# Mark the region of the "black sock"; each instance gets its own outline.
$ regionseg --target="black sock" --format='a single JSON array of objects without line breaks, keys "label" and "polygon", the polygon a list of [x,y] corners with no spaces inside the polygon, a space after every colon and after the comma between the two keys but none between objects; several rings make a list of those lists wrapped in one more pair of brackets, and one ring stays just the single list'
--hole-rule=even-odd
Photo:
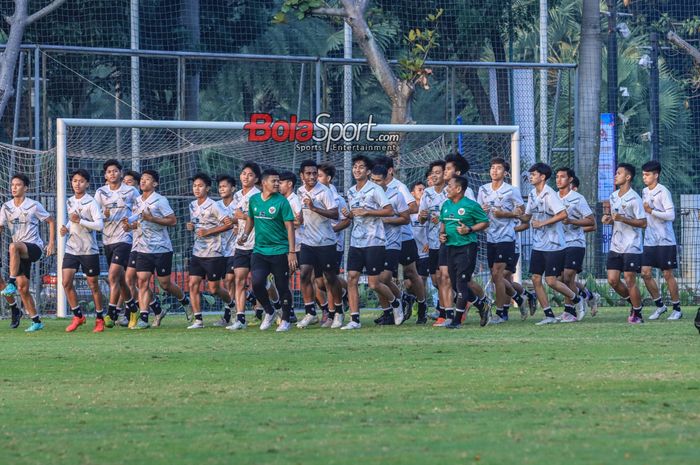
[{"label": "black sock", "polygon": [[282,309],[282,305],[280,301],[279,300],[271,303],[274,309],[278,311]]},{"label": "black sock", "polygon": [[41,323],[41,320],[38,314],[31,318],[34,323]]},{"label": "black sock", "polygon": [[546,317],[554,318],[555,315],[554,314],[551,308],[552,307],[547,307],[544,309],[543,310]]},{"label": "black sock", "polygon": [[385,317],[391,317],[393,314],[392,308],[386,308],[382,310]]},{"label": "black sock", "polygon": [[502,317],[503,317],[503,311],[501,307],[498,307],[495,312],[497,316]]},{"label": "black sock", "polygon": [[522,307],[524,303],[523,299],[521,295],[521,294],[516,291],[516,292],[512,299],[516,302],[519,307]]},{"label": "black sock", "polygon": [[194,315],[195,319],[195,320],[202,321],[203,321],[203,318],[201,313],[198,313]]},{"label": "black sock", "polygon": [[672,302],[673,310],[676,311],[681,312],[680,301],[675,301],[677,302]]},{"label": "black sock", "polygon": [[588,290],[585,288],[578,290],[578,295],[582,298],[587,298],[588,296],[586,291]]},{"label": "black sock", "polygon": [[149,304],[149,306],[154,315],[159,315],[162,311],[162,309],[159,300],[155,299],[157,300],[155,300]]},{"label": "black sock", "polygon": [[117,318],[117,314],[116,316],[117,311],[116,309],[116,305],[110,304],[108,306],[108,310],[107,314],[111,319],[116,320]]},{"label": "black sock", "polygon": [[16,277],[9,277],[7,282],[9,283],[7,284],[14,284],[12,285],[16,284]]},{"label": "black sock", "polygon": [[664,306],[663,300],[662,297],[660,297],[656,299],[655,298],[654,302],[657,308],[660,308]]},{"label": "black sock", "polygon": [[226,322],[230,322],[231,318],[232,310],[229,304],[224,307],[224,311],[223,318]]},{"label": "black sock", "polygon": [[334,319],[337,312],[335,311],[329,311],[328,314],[328,320],[332,320]]},{"label": "black sock", "polygon": [[11,304],[10,303],[10,307],[12,315],[14,316],[20,313],[20,310],[18,304],[17,306],[17,302],[15,302]]},{"label": "black sock", "polygon": [[696,314],[695,320],[696,324],[699,323],[700,323],[700,308],[699,308]]},{"label": "black sock", "polygon": [[574,307],[574,306],[565,304],[564,307],[564,311],[574,316],[576,316],[576,311]]},{"label": "black sock", "polygon": [[83,316],[83,314],[80,306],[78,306],[76,307],[71,309],[72,312],[74,317],[82,318]]},{"label": "black sock", "polygon": [[446,319],[454,319],[454,310],[452,309],[447,309],[446,312]]},{"label": "black sock", "polygon": [[184,307],[188,305],[189,305],[190,301],[187,295],[184,295],[183,299],[178,301],[180,302],[180,304]]},{"label": "black sock", "polygon": [[635,316],[642,318],[642,307],[637,307],[639,308],[633,308],[632,310]]},{"label": "black sock", "polygon": [[579,295],[575,294],[575,295],[572,299],[572,303],[575,305],[579,303],[581,301],[581,297]]},{"label": "black sock", "polygon": [[439,318],[446,318],[446,313],[445,309],[438,304],[438,305],[436,308],[438,312],[439,316]]},{"label": "black sock", "polygon": [[98,310],[100,311],[96,311],[96,319],[98,320],[102,320],[104,319],[104,315],[102,310]]},{"label": "black sock", "polygon": [[[320,305],[320,307],[323,315],[329,312],[329,306],[328,302],[326,302]],[[343,305],[341,304],[340,304],[341,306]]]},{"label": "black sock", "polygon": [[504,305],[502,311],[504,316],[507,318],[508,316],[509,309],[510,305]]},{"label": "black sock", "polygon": [[360,323],[360,317],[359,313],[354,313],[356,314],[351,314],[351,319],[353,322]]},{"label": "black sock", "polygon": [[475,305],[479,311],[483,311],[485,306],[485,298],[480,298],[475,296],[475,300],[471,302]]},{"label": "black sock", "polygon": [[316,308],[315,303],[311,302],[313,303],[305,303],[304,308],[305,306],[305,313],[311,315],[316,315]]},{"label": "black sock", "polygon": [[453,320],[453,324],[461,324],[463,315],[465,314],[466,310],[463,310],[455,309],[455,317]]},{"label": "black sock", "polygon": [[148,321],[149,315],[147,311],[145,312],[140,312],[140,317],[141,321],[148,323]]},{"label": "black sock", "polygon": [[425,316],[427,312],[427,304],[425,300],[421,301],[418,301],[418,313],[419,317],[425,317]]},{"label": "black sock", "polygon": [[245,314],[246,313],[237,313],[236,316],[237,320],[241,323],[244,324],[246,323]]},{"label": "black sock", "polygon": [[332,311],[333,312],[329,311],[329,319],[331,313],[335,314],[340,314],[342,315],[344,313],[343,306],[342,304],[335,304],[334,306],[334,310]]},{"label": "black sock", "polygon": [[400,306],[400,302],[399,299],[394,298],[394,299],[391,303],[392,308],[398,308]]}]

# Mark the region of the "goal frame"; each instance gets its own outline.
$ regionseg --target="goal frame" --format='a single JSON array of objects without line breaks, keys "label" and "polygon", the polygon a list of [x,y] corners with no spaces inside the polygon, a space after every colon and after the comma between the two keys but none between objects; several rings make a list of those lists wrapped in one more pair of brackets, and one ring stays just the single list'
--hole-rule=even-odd
[{"label": "goal frame", "polygon": [[[128,129],[132,129],[133,156],[138,158],[138,135],[140,129],[243,130],[246,122],[218,122],[196,121],[162,120],[89,119],[72,118],[57,118],[56,123],[56,187],[56,225],[57,231],[66,223],[67,177],[67,145],[69,129],[74,127]],[[448,125],[414,124],[409,125],[397,124],[377,124],[372,126],[372,131],[387,133],[395,132],[485,134],[510,134],[511,138],[511,181],[513,186],[520,188],[520,127],[516,125]],[[63,286],[62,267],[65,250],[65,237],[57,233],[57,292],[56,316],[64,319],[67,315],[67,302]],[[519,260],[513,280],[520,283],[522,278],[521,262]],[[351,153],[345,152],[345,158],[349,159]]]}]

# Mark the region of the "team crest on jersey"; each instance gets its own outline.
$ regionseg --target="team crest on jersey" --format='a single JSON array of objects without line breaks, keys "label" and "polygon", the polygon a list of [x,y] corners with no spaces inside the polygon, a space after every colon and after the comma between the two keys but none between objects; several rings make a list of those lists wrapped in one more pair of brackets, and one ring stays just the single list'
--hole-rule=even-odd
[{"label": "team crest on jersey", "polygon": [[465,213],[465,209],[463,208],[459,208],[458,210],[458,214],[460,215],[464,215]]},{"label": "team crest on jersey", "polygon": [[273,206],[271,206],[268,210],[269,214],[274,215],[276,211],[276,208]]}]

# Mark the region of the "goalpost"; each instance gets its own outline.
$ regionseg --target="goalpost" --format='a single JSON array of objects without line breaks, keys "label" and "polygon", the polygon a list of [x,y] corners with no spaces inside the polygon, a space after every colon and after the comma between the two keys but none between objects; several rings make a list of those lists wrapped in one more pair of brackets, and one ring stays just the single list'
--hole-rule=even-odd
[{"label": "goalpost", "polygon": [[[119,159],[126,169],[158,169],[161,179],[158,191],[168,198],[178,218],[178,225],[170,232],[175,251],[173,272],[175,281],[184,279],[191,238],[184,230],[185,217],[191,196],[188,178],[197,171],[208,172],[212,177],[226,172],[238,180],[238,171],[244,162],[253,161],[264,167],[297,172],[299,162],[309,158],[334,163],[338,170],[334,183],[342,194],[350,186],[343,185],[343,172],[349,165],[350,152],[346,148],[323,152],[309,145],[290,140],[257,142],[248,140],[248,131],[243,128],[249,122],[214,122],[94,119],[57,119],[56,128],[57,133],[55,167],[57,229],[67,221],[66,200],[70,195],[68,174],[77,167],[87,169],[92,178],[89,189],[91,195],[104,181],[101,163],[110,158]],[[475,193],[480,185],[489,181],[488,162],[495,154],[511,160],[511,184],[521,187],[520,126],[421,125],[373,124],[371,134],[401,134],[401,149],[397,164],[400,179],[409,186],[416,181],[425,179],[425,172],[430,162],[457,150],[457,142],[472,166],[468,178]],[[66,239],[58,234],[56,269],[56,313],[59,318],[68,315],[61,271]],[[365,145],[369,150],[353,152],[372,156],[385,153],[376,147]],[[480,247],[479,263],[485,263],[485,247]],[[521,266],[519,262],[515,279],[521,280]],[[367,139],[354,141],[358,144],[369,144]],[[322,131],[325,127],[315,126],[316,131]],[[213,185],[212,196],[218,197]]]}]

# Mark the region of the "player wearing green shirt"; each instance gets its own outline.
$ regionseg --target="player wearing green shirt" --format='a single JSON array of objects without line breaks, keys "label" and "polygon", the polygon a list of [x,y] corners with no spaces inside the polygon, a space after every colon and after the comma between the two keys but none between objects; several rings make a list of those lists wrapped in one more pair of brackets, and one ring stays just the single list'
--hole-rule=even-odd
[{"label": "player wearing green shirt", "polygon": [[[447,254],[447,264],[450,280],[457,292],[455,316],[447,328],[460,328],[462,317],[465,313],[468,299],[474,304],[477,300],[477,296],[469,291],[469,283],[475,268],[478,243],[476,232],[485,230],[490,223],[487,216],[479,204],[465,197],[468,187],[468,180],[461,176],[453,176],[447,184],[447,194],[448,198],[441,208],[440,221],[440,241],[446,246]],[[487,313],[484,306],[478,307],[482,325],[487,321]]]},{"label": "player wearing green shirt", "polygon": [[295,249],[294,214],[288,201],[279,191],[279,173],[274,170],[265,170],[261,176],[263,191],[249,198],[248,219],[244,231],[239,239],[239,245],[244,244],[255,228],[255,242],[251,262],[252,283],[255,294],[265,310],[265,317],[259,329],[264,330],[269,328],[274,320],[275,311],[267,294],[266,287],[268,275],[273,274],[282,305],[282,320],[277,329],[278,332],[290,330],[289,322],[292,298],[288,283],[290,274],[296,270],[297,264]]}]

